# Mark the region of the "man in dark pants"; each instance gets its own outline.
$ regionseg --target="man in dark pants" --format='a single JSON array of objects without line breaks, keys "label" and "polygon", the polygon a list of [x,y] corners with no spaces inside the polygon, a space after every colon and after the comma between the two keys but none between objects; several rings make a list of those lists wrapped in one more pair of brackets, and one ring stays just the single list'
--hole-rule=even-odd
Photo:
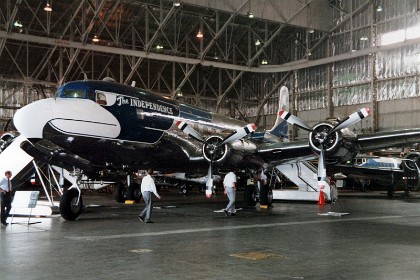
[{"label": "man in dark pants", "polygon": [[5,226],[9,225],[6,221],[8,216],[11,209],[12,195],[12,187],[10,179],[12,175],[12,171],[6,171],[5,173],[5,177],[1,179],[0,183],[1,199],[1,224]]}]

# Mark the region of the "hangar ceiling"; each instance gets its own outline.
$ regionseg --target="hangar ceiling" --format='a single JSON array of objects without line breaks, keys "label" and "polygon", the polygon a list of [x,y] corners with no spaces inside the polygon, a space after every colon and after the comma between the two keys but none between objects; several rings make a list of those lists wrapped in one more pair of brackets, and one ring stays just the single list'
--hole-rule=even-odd
[{"label": "hangar ceiling", "polygon": [[[257,104],[261,102],[261,89],[267,81],[277,89],[287,77],[287,73],[259,73],[261,69],[270,65],[283,65],[307,57],[312,47],[319,44],[332,27],[332,17],[333,1],[317,0],[186,0],[180,1],[158,0],[51,0],[41,1],[19,0],[1,0],[0,6],[0,85],[4,88],[25,87],[25,91],[34,98],[29,97],[18,103],[17,107],[33,100],[51,95],[56,87],[68,81],[79,79],[100,79],[109,76],[119,82],[130,84],[135,81],[137,86],[213,110],[229,113],[236,104]],[[196,36],[199,31],[204,35],[201,39]],[[7,100],[3,100],[3,109],[7,104]],[[48,12],[47,4],[52,10]]]}]

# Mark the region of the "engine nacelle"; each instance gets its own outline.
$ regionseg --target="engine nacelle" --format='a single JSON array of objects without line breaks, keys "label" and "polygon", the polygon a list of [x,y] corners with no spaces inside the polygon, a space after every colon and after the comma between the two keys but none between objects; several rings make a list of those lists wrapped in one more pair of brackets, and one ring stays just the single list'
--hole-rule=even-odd
[{"label": "engine nacelle", "polygon": [[342,129],[330,134],[330,132],[333,128],[335,124],[328,122],[320,122],[313,127],[313,131],[310,132],[309,137],[309,144],[311,148],[315,153],[319,155],[321,151],[321,146],[323,143],[327,163],[328,162],[345,162],[354,158],[358,154],[359,150],[358,146],[351,140],[356,138],[355,137],[354,133],[347,129]]},{"label": "engine nacelle", "polygon": [[240,163],[244,159],[244,155],[250,153],[254,153],[256,149],[256,145],[251,142],[242,139],[231,143],[221,145],[219,144],[223,142],[223,138],[219,136],[210,136],[206,141],[202,148],[203,155],[206,160],[209,161],[213,160],[213,163],[223,163],[228,161],[230,165],[236,165]]}]

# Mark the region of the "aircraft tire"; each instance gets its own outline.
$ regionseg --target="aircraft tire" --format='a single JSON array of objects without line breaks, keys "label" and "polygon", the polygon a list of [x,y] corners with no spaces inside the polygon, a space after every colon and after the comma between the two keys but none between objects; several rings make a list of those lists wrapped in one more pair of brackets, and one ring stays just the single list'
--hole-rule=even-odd
[{"label": "aircraft tire", "polygon": [[122,183],[118,183],[115,187],[115,191],[114,196],[117,203],[124,203],[126,199],[127,194],[126,191],[125,185]]},{"label": "aircraft tire", "polygon": [[140,202],[142,196],[141,191],[140,185],[136,183],[132,183],[128,188],[127,193],[127,200],[133,200],[137,203]]},{"label": "aircraft tire", "polygon": [[256,205],[255,193],[254,191],[255,187],[252,183],[252,185],[248,185],[245,187],[244,194],[244,202],[246,207],[251,207]]},{"label": "aircraft tire", "polygon": [[75,220],[81,213],[83,209],[83,200],[81,195],[80,198],[78,205],[77,203],[78,195],[78,190],[76,189],[70,189],[64,193],[60,200],[60,212],[62,217],[66,220]]}]

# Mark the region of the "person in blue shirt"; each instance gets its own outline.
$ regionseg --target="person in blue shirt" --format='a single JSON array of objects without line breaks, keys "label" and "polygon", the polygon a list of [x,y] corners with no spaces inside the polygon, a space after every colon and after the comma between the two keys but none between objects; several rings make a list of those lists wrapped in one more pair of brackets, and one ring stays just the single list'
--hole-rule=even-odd
[{"label": "person in blue shirt", "polygon": [[12,175],[12,171],[6,171],[5,173],[5,177],[2,178],[0,182],[1,200],[1,224],[5,226],[9,225],[6,221],[11,209],[12,195],[12,186],[11,181],[10,179]]}]

